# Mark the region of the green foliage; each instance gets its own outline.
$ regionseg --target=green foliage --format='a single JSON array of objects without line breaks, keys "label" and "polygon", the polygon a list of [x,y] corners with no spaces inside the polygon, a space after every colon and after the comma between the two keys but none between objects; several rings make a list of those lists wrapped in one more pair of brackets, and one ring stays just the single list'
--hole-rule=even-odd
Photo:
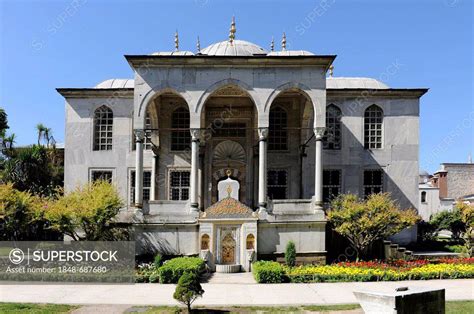
[{"label": "green foliage", "polygon": [[179,279],[177,286],[173,295],[174,299],[187,306],[188,312],[190,313],[192,304],[197,298],[202,296],[204,292],[200,284],[198,275],[192,272],[185,272]]},{"label": "green foliage", "polygon": [[185,272],[189,272],[194,274],[198,276],[204,271],[205,267],[205,262],[201,258],[197,257],[179,257],[170,260],[163,264],[158,270],[160,282],[165,284],[168,283],[177,283],[179,279]]},{"label": "green foliage", "polygon": [[122,237],[122,235],[113,223],[116,216],[123,203],[114,186],[108,182],[99,180],[93,183],[89,183],[74,190],[53,200],[38,210],[38,215],[41,215],[50,222],[52,228],[77,240],[87,240],[91,241],[110,240],[115,240]]},{"label": "green foliage", "polygon": [[4,109],[2,108],[0,108],[0,137],[6,136],[5,135],[5,133],[8,128],[9,128],[8,123],[7,115]]},{"label": "green foliage", "polygon": [[7,241],[12,240],[16,241],[35,240],[54,240],[58,239],[58,234],[53,233],[48,230],[49,226],[42,216],[37,214],[46,204],[45,200],[28,192],[20,191],[16,190],[11,184],[0,184],[0,240]]},{"label": "green foliage", "polygon": [[462,222],[464,223],[465,227],[464,231],[462,235],[462,238],[464,242],[464,248],[465,248],[464,252],[466,256],[472,257],[474,252],[474,243],[473,239],[474,233],[474,204],[466,204],[459,201],[456,206],[460,213]]},{"label": "green foliage", "polygon": [[162,266],[163,262],[163,256],[161,254],[157,254],[154,258],[154,262],[153,262],[155,267],[159,267]]},{"label": "green foliage", "polygon": [[286,246],[285,255],[285,261],[288,266],[292,267],[296,265],[296,251],[295,244],[293,241],[289,241]]},{"label": "green foliage", "polygon": [[268,261],[257,261],[252,264],[252,272],[255,279],[258,283],[281,283],[286,281],[286,276],[285,271],[283,267],[280,263],[276,262]]},{"label": "green foliage", "polygon": [[464,223],[461,218],[461,214],[460,210],[455,208],[453,211],[442,211],[436,214],[431,218],[429,222],[433,229],[436,236],[441,230],[448,230],[452,232],[452,236],[455,240],[460,238],[461,234],[464,232],[466,227]]},{"label": "green foliage", "polygon": [[366,255],[369,248],[376,240],[383,239],[393,235],[414,224],[421,219],[413,209],[402,210],[397,206],[388,193],[371,194],[367,200],[361,200],[355,195],[349,194],[341,195],[334,200],[331,205],[331,209],[328,214],[328,218],[334,230],[346,238],[357,253],[357,259]]}]

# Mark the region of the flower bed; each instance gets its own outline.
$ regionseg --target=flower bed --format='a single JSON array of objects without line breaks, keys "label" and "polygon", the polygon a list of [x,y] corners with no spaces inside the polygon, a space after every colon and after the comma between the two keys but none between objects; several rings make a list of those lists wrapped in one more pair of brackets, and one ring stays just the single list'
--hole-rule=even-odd
[{"label": "flower bed", "polygon": [[474,258],[467,259],[441,259],[435,262],[423,260],[415,261],[396,261],[385,263],[376,261],[366,262],[348,262],[330,265],[309,265],[293,267],[289,267],[281,265],[278,267],[276,262],[266,262],[262,261],[254,264],[253,271],[254,276],[257,282],[262,283],[279,283],[287,281],[298,283],[319,282],[371,281],[423,280],[430,279],[443,279],[474,278]]}]

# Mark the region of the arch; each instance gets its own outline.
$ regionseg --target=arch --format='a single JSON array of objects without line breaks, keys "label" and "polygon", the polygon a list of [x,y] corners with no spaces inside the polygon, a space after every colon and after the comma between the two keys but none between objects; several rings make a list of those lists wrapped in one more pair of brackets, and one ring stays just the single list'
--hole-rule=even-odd
[{"label": "arch", "polygon": [[113,140],[113,113],[112,109],[105,105],[103,105],[95,109],[93,119],[93,150],[99,151],[102,150],[112,150]]},{"label": "arch", "polygon": [[210,236],[207,234],[203,234],[201,237],[201,250],[209,250],[210,248]]},{"label": "arch", "polygon": [[373,104],[364,110],[364,148],[369,149],[381,149],[383,146],[383,122],[384,114],[383,109],[375,104]]},{"label": "arch", "polygon": [[[167,81],[163,81],[163,82],[153,87],[144,94],[141,100],[138,105],[138,108],[134,109],[135,114],[134,118],[137,122],[138,126],[134,128],[142,128],[144,124],[145,120],[145,116],[146,110],[149,105],[153,100],[162,95],[167,93],[171,93],[181,97],[184,101],[188,107],[188,109],[191,113],[192,102],[192,98],[190,94],[185,90],[181,87],[176,85],[171,84]],[[141,121],[140,123],[137,121]]]},{"label": "arch", "polygon": [[265,113],[269,112],[271,105],[277,97],[284,93],[285,92],[291,90],[297,90],[310,101],[313,107],[314,112],[317,112],[314,104],[310,95],[311,91],[311,89],[307,86],[301,83],[295,82],[289,82],[279,86],[271,92],[265,103],[264,107],[264,111]]},{"label": "arch", "polygon": [[251,233],[247,235],[246,240],[246,249],[249,250],[255,250],[255,236]]},{"label": "arch", "polygon": [[260,106],[256,101],[258,97],[252,87],[245,83],[239,80],[235,79],[223,79],[223,80],[216,82],[209,87],[202,93],[197,102],[194,112],[200,117],[205,104],[212,95],[214,93],[221,88],[227,86],[235,86],[244,91],[247,95],[252,101],[256,108],[258,115],[262,114],[261,113]]},{"label": "arch", "polygon": [[341,147],[342,134],[341,129],[341,122],[342,112],[340,108],[332,103],[326,107],[326,133],[323,139],[323,145],[324,149],[340,149]]}]

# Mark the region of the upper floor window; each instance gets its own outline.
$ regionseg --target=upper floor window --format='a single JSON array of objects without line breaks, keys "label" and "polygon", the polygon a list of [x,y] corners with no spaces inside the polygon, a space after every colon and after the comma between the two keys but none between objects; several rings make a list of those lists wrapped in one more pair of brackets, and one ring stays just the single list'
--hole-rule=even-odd
[{"label": "upper floor window", "polygon": [[183,107],[176,109],[172,114],[171,129],[172,127],[171,138],[171,151],[182,151],[188,149],[190,146],[191,140],[191,136],[189,128],[190,126],[190,117],[189,110]]},{"label": "upper floor window", "polygon": [[324,170],[323,173],[323,200],[326,204],[330,202],[341,193],[341,170]]},{"label": "upper floor window", "polygon": [[288,117],[287,113],[282,107],[276,107],[270,110],[269,121],[268,150],[279,151],[288,149],[288,129],[287,131],[288,123]]},{"label": "upper floor window", "polygon": [[422,191],[421,196],[421,201],[422,203],[426,203],[426,193],[427,195],[426,191]]},{"label": "upper floor window", "polygon": [[382,193],[383,191],[383,170],[377,169],[375,170],[365,170],[364,173],[363,183],[364,187],[364,197],[368,197],[371,194]]},{"label": "upper floor window", "polygon": [[383,110],[376,105],[372,105],[366,109],[364,116],[364,147],[367,149],[378,149],[382,148],[382,134],[383,114]]},{"label": "upper floor window", "polygon": [[326,127],[327,129],[326,134],[323,140],[323,148],[328,149],[336,150],[341,148],[341,119],[342,113],[340,109],[332,104],[327,107],[326,112]]},{"label": "upper floor window", "polygon": [[95,110],[94,115],[94,143],[93,150],[112,150],[113,130],[113,113],[111,109],[106,106],[102,106]]},{"label": "upper floor window", "polygon": [[170,200],[189,200],[190,178],[190,171],[186,170],[181,170],[177,171],[175,170],[170,172],[169,177],[170,194],[169,197]]},{"label": "upper floor window", "polygon": [[286,170],[269,170],[267,173],[267,194],[270,199],[287,199],[288,181],[288,175]]}]

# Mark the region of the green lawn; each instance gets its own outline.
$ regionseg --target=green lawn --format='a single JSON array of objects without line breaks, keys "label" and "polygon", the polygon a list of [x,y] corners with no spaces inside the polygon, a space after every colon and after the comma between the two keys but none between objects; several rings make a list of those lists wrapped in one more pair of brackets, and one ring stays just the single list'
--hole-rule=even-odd
[{"label": "green lawn", "polygon": [[22,303],[0,303],[0,313],[29,313],[40,314],[63,313],[68,313],[74,309],[78,308],[78,306],[55,304],[44,304]]}]

